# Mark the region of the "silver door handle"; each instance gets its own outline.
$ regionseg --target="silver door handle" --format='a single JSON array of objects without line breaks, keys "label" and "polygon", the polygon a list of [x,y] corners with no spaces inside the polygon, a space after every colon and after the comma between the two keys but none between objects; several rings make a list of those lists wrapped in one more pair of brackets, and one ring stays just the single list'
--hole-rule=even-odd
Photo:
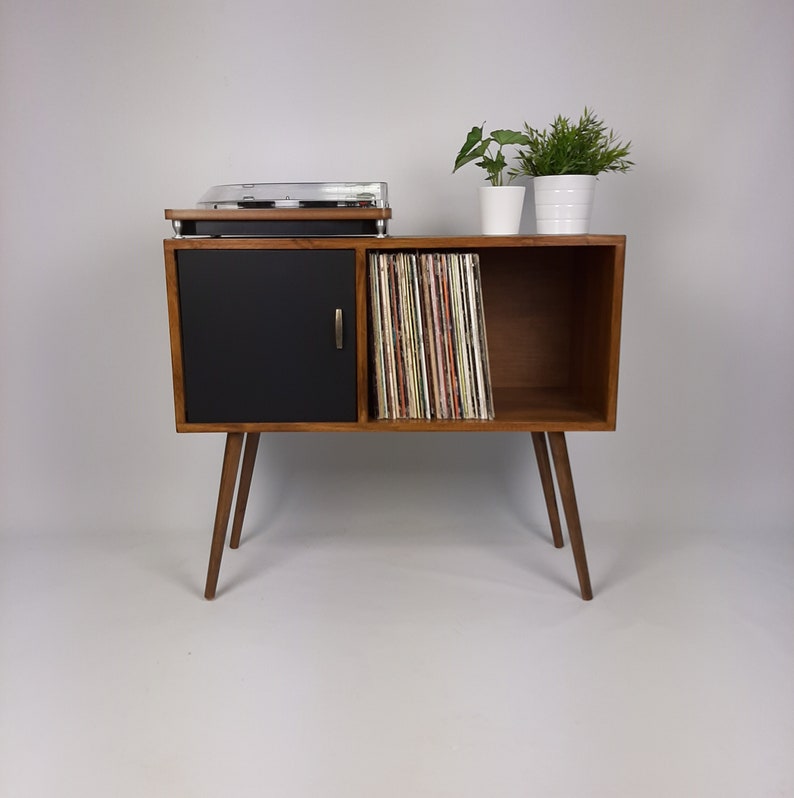
[{"label": "silver door handle", "polygon": [[343,312],[341,308],[337,308],[335,311],[335,334],[336,348],[341,350],[343,347],[344,334],[343,321]]}]

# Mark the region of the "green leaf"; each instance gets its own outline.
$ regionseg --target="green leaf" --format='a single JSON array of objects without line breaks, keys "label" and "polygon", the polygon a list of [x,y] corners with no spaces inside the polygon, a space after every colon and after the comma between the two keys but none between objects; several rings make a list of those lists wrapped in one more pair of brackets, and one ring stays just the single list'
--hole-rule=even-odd
[{"label": "green leaf", "polygon": [[466,152],[462,150],[457,156],[453,170],[453,173],[459,169],[462,166],[482,156],[487,150],[489,142],[485,141],[473,150]]},{"label": "green leaf", "polygon": [[511,130],[502,129],[492,131],[490,135],[500,147],[507,145],[520,144],[524,145],[529,143],[529,140],[526,134]]},{"label": "green leaf", "polygon": [[[453,172],[466,163],[481,155],[487,149],[488,143],[482,141],[484,122],[482,126],[478,127],[476,126],[472,128],[467,137],[465,142],[456,158]],[[472,151],[478,144],[482,144],[480,151],[473,155]]]}]

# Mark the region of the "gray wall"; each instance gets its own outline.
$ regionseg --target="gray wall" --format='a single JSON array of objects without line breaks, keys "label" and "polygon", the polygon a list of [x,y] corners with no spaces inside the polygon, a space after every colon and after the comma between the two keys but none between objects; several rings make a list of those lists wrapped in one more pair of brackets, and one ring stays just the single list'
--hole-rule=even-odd
[{"label": "gray wall", "polygon": [[[599,180],[592,231],[629,235],[618,433],[571,435],[571,450],[583,518],[650,525],[788,525],[794,513],[794,332],[791,246],[794,106],[794,7],[788,0],[671,2],[448,2],[215,2],[5,0],[0,9],[0,526],[10,532],[209,528],[222,450],[222,437],[174,434],[161,243],[170,233],[162,208],[191,206],[209,185],[236,181],[387,180],[397,233],[477,233],[476,191],[484,173],[472,167],[451,175],[453,157],[472,124],[544,126],[555,114],[577,115],[587,103],[634,144],[635,171]],[[508,503],[519,513],[543,517],[527,436],[317,436],[283,435],[266,438],[252,501],[262,515],[285,492],[299,505],[323,513],[348,504],[343,487],[353,483],[356,503],[399,521],[401,502],[418,494],[456,500],[469,488],[481,502]],[[532,213],[525,213],[524,230],[534,232]],[[446,511],[429,500],[427,512]]]}]

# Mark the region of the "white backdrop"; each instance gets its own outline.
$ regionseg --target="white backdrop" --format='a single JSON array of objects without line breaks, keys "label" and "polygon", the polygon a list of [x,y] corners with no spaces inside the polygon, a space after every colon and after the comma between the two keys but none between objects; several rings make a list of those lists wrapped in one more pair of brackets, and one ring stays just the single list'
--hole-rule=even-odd
[{"label": "white backdrop", "polygon": [[[212,184],[243,181],[387,180],[397,234],[477,233],[476,187],[484,174],[473,166],[451,175],[454,156],[470,126],[544,126],[555,114],[578,115],[587,104],[633,143],[634,172],[600,179],[592,230],[628,234],[621,379],[617,433],[571,435],[570,445],[583,520],[717,528],[791,524],[794,513],[794,338],[791,246],[794,106],[794,6],[787,0],[701,0],[528,3],[524,0],[403,2],[399,3],[207,0],[116,2],[103,0],[3,0],[0,11],[0,527],[8,532],[209,528],[222,452],[222,436],[176,436],[173,421],[161,240],[171,235],[162,208],[190,206]],[[539,515],[536,472],[526,435],[267,436],[251,502],[263,504],[283,488],[323,512],[349,501],[341,487],[356,484],[356,502],[411,496],[418,485],[446,496],[457,484],[483,485],[483,501],[511,502]],[[524,231],[535,232],[531,213],[525,213]]]}]

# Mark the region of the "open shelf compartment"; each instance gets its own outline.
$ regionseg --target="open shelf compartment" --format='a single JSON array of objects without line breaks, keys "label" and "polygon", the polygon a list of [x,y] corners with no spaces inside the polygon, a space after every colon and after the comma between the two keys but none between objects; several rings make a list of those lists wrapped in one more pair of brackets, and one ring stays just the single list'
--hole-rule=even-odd
[{"label": "open shelf compartment", "polygon": [[[506,246],[480,238],[455,250],[475,252],[479,255],[495,415],[493,422],[377,420],[370,402],[368,420],[381,426],[417,427],[423,425],[436,427],[497,428],[520,426],[537,428],[610,430],[615,428],[623,266],[623,243],[613,245],[537,246],[526,247]],[[420,247],[419,252],[451,251],[442,247]]]}]

